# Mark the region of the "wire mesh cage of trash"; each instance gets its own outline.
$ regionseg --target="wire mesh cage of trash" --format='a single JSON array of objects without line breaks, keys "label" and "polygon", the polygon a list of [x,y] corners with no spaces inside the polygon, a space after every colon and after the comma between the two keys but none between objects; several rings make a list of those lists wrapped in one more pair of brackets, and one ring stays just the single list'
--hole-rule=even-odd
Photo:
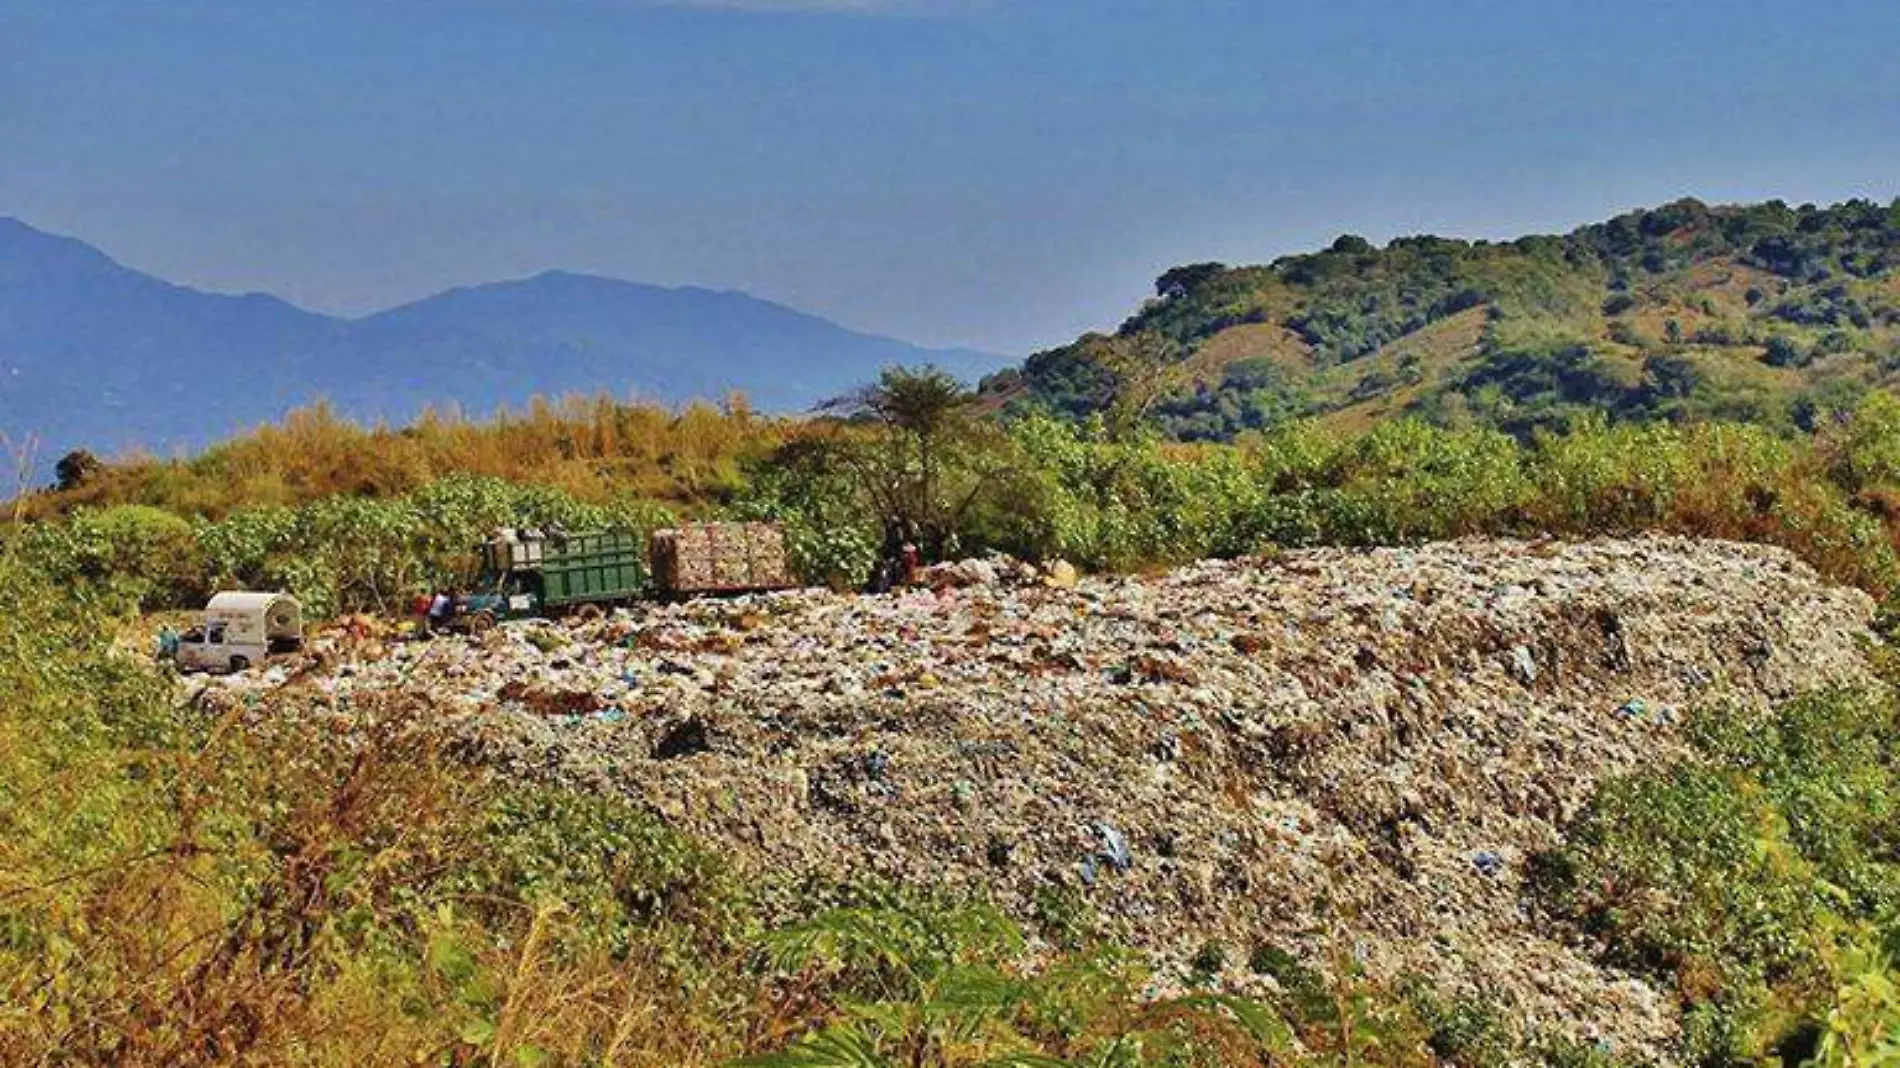
[{"label": "wire mesh cage of trash", "polygon": [[650,538],[649,551],[654,585],[662,594],[725,593],[782,589],[796,585],[781,529],[768,523],[704,523],[655,531]]}]

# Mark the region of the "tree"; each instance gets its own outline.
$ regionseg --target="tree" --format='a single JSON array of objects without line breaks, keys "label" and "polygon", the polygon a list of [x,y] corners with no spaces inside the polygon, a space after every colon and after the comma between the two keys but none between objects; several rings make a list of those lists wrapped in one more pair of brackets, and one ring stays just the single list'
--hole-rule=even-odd
[{"label": "tree", "polygon": [[1173,386],[1173,373],[1178,360],[1178,346],[1157,331],[1145,330],[1135,334],[1095,338],[1089,346],[1088,355],[1111,379],[1104,420],[1111,438],[1120,441],[1132,436],[1147,424],[1151,412]]},{"label": "tree", "polygon": [[1155,294],[1162,299],[1173,299],[1185,296],[1204,283],[1218,277],[1228,270],[1224,264],[1216,262],[1205,262],[1173,268],[1162,274],[1155,282]]},{"label": "tree", "polygon": [[78,488],[104,469],[105,464],[89,451],[80,449],[68,453],[57,462],[55,469],[58,489],[64,491]]},{"label": "tree", "polygon": [[915,544],[929,559],[941,559],[953,547],[958,523],[997,472],[980,462],[981,439],[989,429],[973,413],[974,394],[953,376],[933,366],[917,370],[894,367],[884,370],[878,381],[831,408],[875,428],[875,435],[861,448],[843,450],[869,500],[880,511],[888,554],[904,543]]},{"label": "tree", "polygon": [[1790,368],[1805,366],[1808,361],[1808,355],[1797,341],[1786,335],[1778,334],[1769,338],[1763,359],[1769,366]]},{"label": "tree", "polygon": [[1703,373],[1692,360],[1685,356],[1670,354],[1652,354],[1645,359],[1643,367],[1644,392],[1658,400],[1682,400],[1691,396],[1704,379]]}]

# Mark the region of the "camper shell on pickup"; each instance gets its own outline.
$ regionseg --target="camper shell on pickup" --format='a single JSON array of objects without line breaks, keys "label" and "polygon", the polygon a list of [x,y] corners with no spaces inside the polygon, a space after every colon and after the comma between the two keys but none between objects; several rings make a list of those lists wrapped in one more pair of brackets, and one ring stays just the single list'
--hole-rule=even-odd
[{"label": "camper shell on pickup", "polygon": [[213,595],[204,610],[202,622],[177,637],[168,654],[181,670],[237,672],[265,661],[270,654],[293,651],[303,644],[302,608],[292,596],[279,592],[230,591]]}]

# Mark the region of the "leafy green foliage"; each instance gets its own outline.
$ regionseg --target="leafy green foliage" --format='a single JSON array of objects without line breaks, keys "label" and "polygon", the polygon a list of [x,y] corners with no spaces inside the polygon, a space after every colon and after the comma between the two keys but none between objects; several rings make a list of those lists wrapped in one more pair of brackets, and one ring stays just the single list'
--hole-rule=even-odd
[{"label": "leafy green foliage", "polygon": [[558,526],[573,530],[619,530],[643,534],[676,521],[670,508],[637,499],[618,499],[604,505],[582,502],[546,487],[521,486],[495,479],[455,476],[394,498],[338,496],[320,498],[296,508],[269,506],[239,509],[215,521],[192,521],[148,506],[128,505],[80,510],[64,523],[31,523],[21,535],[21,551],[36,566],[59,580],[97,585],[131,608],[183,607],[198,604],[215,589],[240,587],[290,590],[316,615],[363,609],[393,611],[407,596],[435,587],[469,582],[478,566],[472,548],[498,526]]},{"label": "leafy green foliage", "polygon": [[[1900,341],[1900,206],[1851,201],[1828,209],[1770,204],[1713,208],[1687,200],[1555,236],[1494,243],[1411,236],[1378,248],[1348,235],[1323,252],[1289,256],[1261,268],[1200,264],[1168,271],[1156,283],[1156,296],[1111,337],[1093,335],[1029,358],[1021,371],[985,384],[1015,411],[1043,410],[1071,420],[1107,410],[1127,370],[1106,359],[1122,340],[1151,335],[1163,340],[1151,360],[1174,377],[1172,392],[1156,408],[1158,425],[1181,440],[1224,440],[1299,413],[1356,420],[1360,411],[1404,411],[1449,423],[1472,420],[1522,436],[1563,425],[1592,410],[1635,422],[1719,416],[1786,426],[1793,420],[1793,399],[1826,371],[1872,386],[1893,384],[1879,357]],[[1437,327],[1480,307],[1489,321],[1480,341],[1395,370],[1391,359],[1409,344],[1425,345]],[[1297,356],[1281,347],[1276,381],[1262,384],[1256,370],[1229,371],[1257,360],[1234,327],[1280,327],[1302,347]]]},{"label": "leafy green foliage", "polygon": [[1893,742],[1896,714],[1889,698],[1834,692],[1796,700],[1769,711],[1738,709],[1698,717],[1688,731],[1700,759],[1686,765],[1607,784],[1559,851],[1540,859],[1533,882],[1535,898],[1597,940],[1607,961],[1672,983],[1688,1010],[1684,1041],[1696,1062],[1743,1063],[1769,1048],[1805,1043],[1828,1029],[1838,1058],[1843,1043],[1868,1049],[1877,1037],[1853,1014],[1868,1013],[1890,1028],[1900,1022],[1887,995],[1892,974],[1880,952],[1900,912],[1900,840],[1895,817],[1900,801],[1900,766]]},{"label": "leafy green foliage", "polygon": [[132,609],[172,603],[192,587],[192,577],[199,560],[194,528],[189,521],[155,508],[139,505],[121,505],[77,512],[67,524],[34,525],[27,530],[19,551],[32,566],[65,582],[85,582],[107,593],[114,601]]},{"label": "leafy green foliage", "polygon": [[957,549],[957,533],[964,517],[995,476],[992,425],[974,417],[970,392],[953,377],[932,367],[919,371],[891,367],[846,406],[868,432],[842,436],[830,442],[829,462],[850,472],[857,482],[859,504],[878,518],[884,552],[892,556],[903,544],[915,545],[928,560],[944,560]]},{"label": "leafy green foliage", "polygon": [[[1237,446],[1184,446],[1094,421],[1079,426],[1042,415],[944,440],[933,462],[928,523],[947,554],[1003,550],[1032,560],[1065,557],[1090,568],[1129,569],[1314,544],[1383,545],[1480,534],[1563,535],[1660,531],[1768,542],[1791,548],[1829,576],[1883,595],[1900,577],[1893,546],[1900,524],[1900,408],[1885,392],[1811,397],[1818,434],[1805,441],[1756,426],[1712,422],[1621,424],[1581,412],[1563,429],[1521,438],[1479,426],[1451,429],[1412,419],[1387,420],[1360,434],[1343,434],[1306,420],[1275,425]],[[470,581],[479,565],[471,549],[496,526],[546,526],[645,533],[678,518],[670,507],[628,496],[585,502],[547,487],[456,475],[394,498],[327,497],[293,508],[265,506],[235,510],[217,520],[187,519],[138,504],[79,510],[63,522],[31,522],[14,534],[20,553],[51,577],[98,591],[123,608],[194,607],[212,589],[237,587],[290,589],[317,615],[362,609],[390,611],[416,592]],[[866,483],[886,477],[920,491],[921,453],[878,430],[841,424],[797,439],[752,466],[718,513],[782,523],[794,566],[806,581],[852,589],[864,583],[905,523],[888,526],[890,498],[869,494]],[[1658,358],[1634,392],[1681,398],[1660,382],[1696,373]],[[1576,370],[1561,354],[1548,370],[1557,390]],[[1476,390],[1472,405],[1506,404],[1498,391]]]},{"label": "leafy green foliage", "polygon": [[1885,402],[1871,405],[1825,453],[1749,426],[1609,426],[1600,419],[1583,419],[1567,433],[1537,437],[1529,446],[1495,430],[1443,430],[1418,421],[1392,421],[1352,438],[1300,422],[1252,439],[1242,448],[1173,446],[1152,438],[1123,440],[1047,418],[1027,418],[1012,428],[1019,464],[988,509],[977,511],[963,539],[969,548],[997,548],[1034,558],[1061,556],[1097,568],[1126,568],[1319,544],[1380,545],[1479,534],[1593,534],[1654,530],[1772,542],[1792,548],[1829,574],[1883,592],[1900,576],[1888,536],[1873,513],[1856,508],[1848,493],[1891,484],[1883,453],[1896,438]]},{"label": "leafy green foliage", "polygon": [[797,976],[799,988],[821,987],[837,999],[823,1024],[777,1053],[740,1062],[764,1068],[924,1065],[1144,1066],[1311,1064],[1418,1065],[1426,1062],[1425,1032],[1406,998],[1351,972],[1335,983],[1315,979],[1309,996],[1263,1001],[1213,991],[1150,1001],[1138,993],[1148,978],[1129,956],[1099,947],[1070,951],[1038,969],[1029,966],[1023,938],[1013,925],[985,907],[912,900],[891,905],[833,910],[767,937],[775,968]]}]

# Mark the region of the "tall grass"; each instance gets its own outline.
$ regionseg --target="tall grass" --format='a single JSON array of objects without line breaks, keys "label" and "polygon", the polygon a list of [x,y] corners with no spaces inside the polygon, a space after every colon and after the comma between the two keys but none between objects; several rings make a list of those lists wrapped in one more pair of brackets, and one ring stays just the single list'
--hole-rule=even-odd
[{"label": "tall grass", "polygon": [[755,415],[737,394],[721,408],[697,403],[676,412],[658,405],[621,403],[605,396],[534,400],[523,412],[503,412],[481,421],[454,410],[432,411],[406,427],[363,426],[339,417],[325,404],[299,410],[183,461],[128,457],[66,492],[34,496],[24,501],[28,516],[42,518],[78,507],[138,503],[186,516],[213,519],[243,508],[298,505],[337,495],[384,497],[413,492],[452,474],[472,475],[542,485],[587,502],[632,496],[679,502],[701,500],[731,491],[740,483],[744,462],[767,453],[796,429],[794,422]]}]

